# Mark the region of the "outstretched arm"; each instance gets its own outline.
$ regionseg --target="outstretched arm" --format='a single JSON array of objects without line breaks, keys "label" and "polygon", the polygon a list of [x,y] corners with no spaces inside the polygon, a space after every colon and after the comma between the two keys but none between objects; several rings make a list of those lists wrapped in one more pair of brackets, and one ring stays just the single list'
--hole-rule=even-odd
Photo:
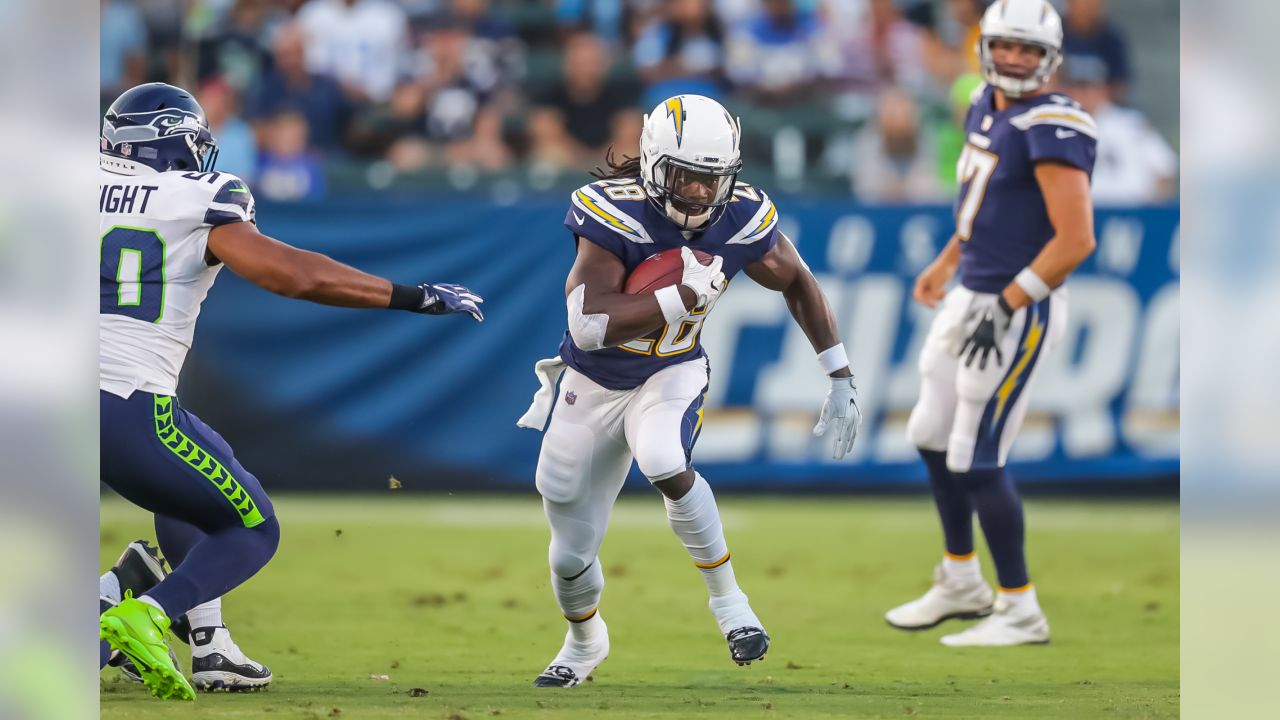
[{"label": "outstretched arm", "polygon": [[[788,238],[780,232],[777,244],[758,261],[748,266],[745,271],[750,278],[762,286],[782,293],[792,315],[818,354],[840,345],[835,319],[828,302],[817,281]],[[840,367],[832,369],[829,373],[832,377],[848,377],[852,375],[847,362]]]},{"label": "outstretched arm", "polygon": [[845,349],[839,339],[834,315],[817,281],[788,238],[779,232],[777,244],[759,260],[746,268],[747,275],[762,286],[782,293],[792,315],[818,354],[819,363],[831,379],[831,386],[814,430],[815,435],[822,436],[831,428],[833,439],[832,459],[841,459],[851,449],[861,422],[861,413],[857,403],[857,392]]},{"label": "outstretched arm", "polygon": [[478,320],[483,319],[476,304],[484,301],[461,286],[441,285],[403,286],[336,261],[322,254],[297,248],[264,235],[251,222],[237,222],[216,226],[210,231],[207,249],[211,261],[223,263],[235,273],[256,285],[275,294],[327,305],[357,308],[390,308],[437,314],[452,312],[468,312]]},{"label": "outstretched arm", "polygon": [[[580,348],[590,351],[625,343],[656,331],[672,316],[682,315],[699,304],[700,296],[693,288],[699,284],[690,274],[717,274],[720,265],[687,268],[683,283],[651,293],[630,295],[623,292],[628,270],[618,257],[592,242],[579,239],[576,259],[567,279],[566,289],[571,337]],[[684,283],[694,281],[694,286]]]}]

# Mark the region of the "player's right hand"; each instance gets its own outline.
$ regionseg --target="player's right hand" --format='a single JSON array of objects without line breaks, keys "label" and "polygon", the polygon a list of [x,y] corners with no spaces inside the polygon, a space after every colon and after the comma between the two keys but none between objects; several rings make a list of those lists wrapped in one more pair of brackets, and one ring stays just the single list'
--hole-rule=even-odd
[{"label": "player's right hand", "polygon": [[931,308],[935,308],[944,297],[946,292],[945,288],[954,273],[954,269],[936,261],[927,266],[917,277],[913,289],[913,299]]},{"label": "player's right hand", "polygon": [[484,302],[483,298],[476,293],[461,285],[445,283],[434,284],[425,283],[418,286],[424,291],[422,305],[416,312],[435,315],[458,313],[468,313],[478,322],[483,322],[484,316],[478,305]]},{"label": "player's right hand", "polygon": [[723,262],[722,256],[715,256],[710,264],[704,266],[696,257],[689,247],[685,246],[681,248],[681,256],[684,263],[684,268],[681,284],[690,288],[697,297],[694,307],[704,307],[709,303],[714,301],[724,289],[726,280],[724,274],[721,270]]}]

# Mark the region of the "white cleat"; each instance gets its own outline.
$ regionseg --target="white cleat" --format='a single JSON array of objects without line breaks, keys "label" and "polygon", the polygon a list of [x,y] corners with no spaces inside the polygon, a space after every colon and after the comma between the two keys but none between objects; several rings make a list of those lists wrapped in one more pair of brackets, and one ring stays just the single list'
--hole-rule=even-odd
[{"label": "white cleat", "polygon": [[583,622],[597,625],[591,632],[592,638],[590,642],[584,643],[574,638],[572,630],[567,631],[564,644],[555,658],[539,676],[532,683],[534,687],[546,687],[569,688],[578,685],[587,680],[590,675],[608,656],[610,648],[607,627],[598,612],[595,616]]},{"label": "white cleat", "polygon": [[1049,623],[1036,602],[1014,604],[1001,597],[996,603],[994,613],[982,622],[960,633],[944,636],[940,640],[943,645],[954,647],[993,647],[1032,644],[1047,644],[1049,640]]},{"label": "white cleat", "polygon": [[948,619],[976,619],[991,615],[993,608],[994,592],[980,576],[972,579],[949,575],[941,563],[935,569],[932,586],[922,597],[894,608],[885,614],[886,622],[895,628],[912,631],[929,629]]},{"label": "white cleat", "polygon": [[225,627],[212,627],[196,628],[191,631],[192,667],[192,685],[203,691],[255,691],[266,687],[274,680],[269,668],[247,657],[239,648]]}]

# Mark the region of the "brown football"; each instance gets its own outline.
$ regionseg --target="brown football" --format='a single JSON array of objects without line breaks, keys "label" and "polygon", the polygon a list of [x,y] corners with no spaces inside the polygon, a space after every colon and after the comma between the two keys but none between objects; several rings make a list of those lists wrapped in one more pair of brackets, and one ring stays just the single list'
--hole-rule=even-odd
[{"label": "brown football", "polygon": [[[633,295],[651,293],[665,286],[678,285],[682,278],[684,265],[679,248],[672,248],[651,256],[637,265],[625,282],[624,293]],[[700,250],[693,250],[695,256],[702,265],[709,265],[713,260],[713,256]]]}]

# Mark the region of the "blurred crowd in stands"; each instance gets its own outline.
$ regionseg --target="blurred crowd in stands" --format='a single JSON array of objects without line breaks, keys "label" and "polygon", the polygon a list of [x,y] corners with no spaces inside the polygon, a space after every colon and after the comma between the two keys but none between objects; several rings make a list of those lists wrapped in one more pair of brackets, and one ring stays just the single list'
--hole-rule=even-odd
[{"label": "blurred crowd in stands", "polygon": [[[955,161],[965,140],[957,125],[979,80],[975,44],[985,0],[101,0],[101,90],[103,107],[132,84],[159,79],[194,89],[221,146],[219,168],[250,178],[258,195],[279,199],[314,199],[340,188],[414,185],[466,188],[498,177],[510,193],[580,184],[586,170],[603,164],[606,149],[636,155],[642,114],[670,94],[695,92],[717,98],[743,119],[744,178],[783,191],[850,192],[865,202],[947,201],[955,194]],[[1131,80],[1130,47],[1109,18],[1104,0],[1053,0],[1066,19],[1065,62],[1059,85],[1093,113],[1102,132],[1095,183],[1099,203],[1167,200],[1173,192],[1178,159],[1166,140],[1125,100]]]}]

